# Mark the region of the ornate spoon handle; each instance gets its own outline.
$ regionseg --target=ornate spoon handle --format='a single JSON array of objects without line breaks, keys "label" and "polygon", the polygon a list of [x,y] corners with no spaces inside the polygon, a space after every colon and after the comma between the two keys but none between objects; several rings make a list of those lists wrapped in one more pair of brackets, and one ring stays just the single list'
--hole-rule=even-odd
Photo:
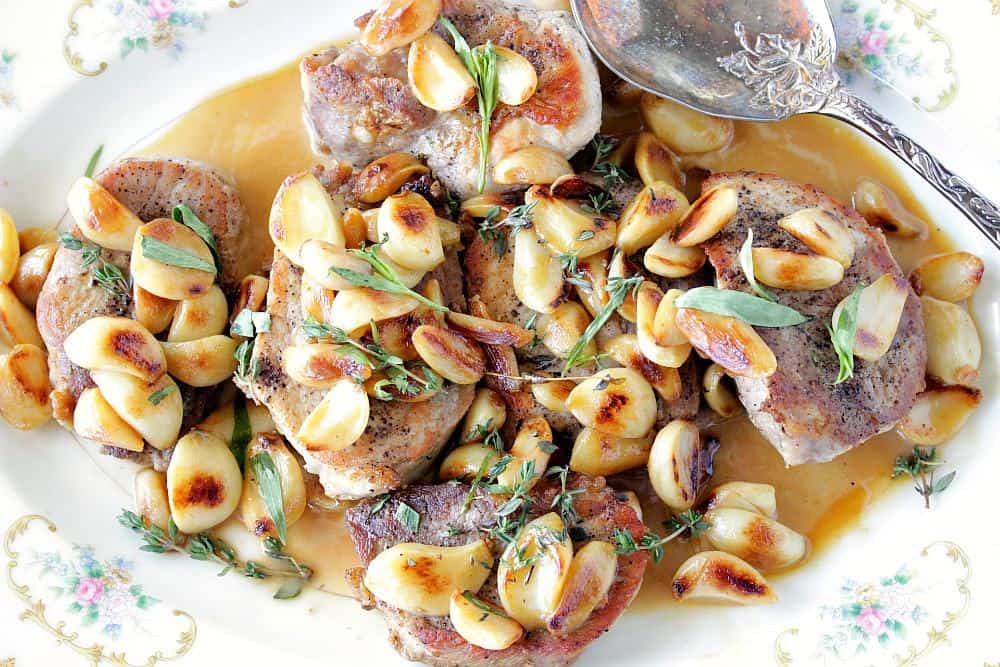
[{"label": "ornate spoon handle", "polygon": [[819,113],[846,121],[865,132],[885,146],[917,172],[960,210],[1000,249],[1000,208],[963,178],[947,168],[918,143],[904,133],[890,121],[868,104],[840,86],[830,94]]}]

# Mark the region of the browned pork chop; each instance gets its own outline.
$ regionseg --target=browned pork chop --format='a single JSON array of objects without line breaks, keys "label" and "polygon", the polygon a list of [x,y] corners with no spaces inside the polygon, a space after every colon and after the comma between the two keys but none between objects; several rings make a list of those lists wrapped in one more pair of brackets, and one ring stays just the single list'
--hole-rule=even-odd
[{"label": "browned pork chop", "polygon": [[[359,166],[392,151],[405,151],[425,157],[429,166],[447,187],[464,197],[474,195],[479,174],[478,141],[479,117],[475,101],[455,111],[438,113],[420,104],[410,90],[407,72],[407,48],[398,49],[380,58],[370,57],[359,42],[343,48],[332,48],[304,59],[301,68],[307,118],[315,149]],[[488,42],[515,50],[533,64],[538,74],[538,89],[532,98],[518,107],[499,105],[492,121],[491,162],[514,150],[530,145],[544,146],[569,157],[582,148],[600,128],[601,98],[599,76],[589,50],[568,12],[549,11],[484,0],[444,0],[444,15],[451,19],[472,47]],[[451,42],[445,31],[437,27],[442,37]]]},{"label": "browned pork chop", "polygon": [[[225,177],[207,166],[187,160],[167,158],[126,158],[115,163],[96,176],[95,180],[144,221],[168,217],[175,206],[186,204],[211,228],[217,239],[223,266],[220,282],[225,290],[231,290],[243,276],[246,238],[243,232],[249,224],[249,218],[236,189]],[[60,247],[38,299],[36,313],[39,329],[48,349],[50,376],[62,415],[70,414],[80,393],[93,384],[89,372],[72,364],[63,352],[63,341],[79,325],[95,316],[135,316],[131,293],[121,296],[110,293],[92,280],[92,267],[84,265],[81,252]],[[210,406],[213,389],[198,389],[180,385],[184,401],[185,427],[198,422]],[[118,267],[128,277],[130,252],[102,250],[102,259]],[[136,458],[133,452],[108,447],[105,452],[121,457]],[[148,445],[144,454],[156,454]],[[73,234],[82,239],[79,231],[74,228]]]},{"label": "browned pork chop", "polygon": [[[540,666],[553,667],[571,664],[584,648],[609,629],[630,604],[640,588],[648,558],[647,552],[641,551],[628,556],[619,556],[617,575],[605,601],[578,630],[563,638],[557,638],[544,630],[534,631],[504,651],[488,651],[469,644],[454,629],[447,617],[416,616],[381,602],[363,587],[364,567],[349,571],[348,579],[358,590],[363,606],[380,610],[390,629],[390,639],[397,651],[409,659],[431,665],[501,667]],[[464,514],[461,510],[470,487],[463,484],[443,484],[434,486],[413,486],[394,493],[381,509],[374,511],[375,501],[367,501],[347,511],[347,521],[356,550],[365,567],[383,550],[403,542],[413,542],[443,546],[456,546],[474,542],[496,522],[496,508],[504,501],[482,493]],[[597,539],[613,543],[612,535],[616,528],[627,531],[638,541],[646,530],[633,509],[599,478],[570,476],[567,488],[584,490],[573,497],[574,506],[583,523],[571,532],[576,549],[588,540]],[[552,499],[560,487],[552,482],[541,482],[533,491],[534,503],[531,518],[549,511]],[[422,515],[417,533],[410,533],[396,518],[396,509],[402,501]],[[478,592],[481,597],[499,607],[495,572]],[[502,542],[491,545],[496,556],[502,552]]]},{"label": "browned pork chop", "polygon": [[854,259],[843,280],[833,288],[817,291],[775,290],[780,301],[813,319],[797,327],[756,329],[777,358],[777,372],[767,379],[736,378],[739,393],[753,423],[778,450],[788,465],[827,461],[892,427],[909,409],[924,386],[926,342],[919,300],[911,290],[894,340],[887,354],[875,363],[855,359],[854,378],[835,386],[839,365],[826,328],[836,305],[859,285],[867,285],[887,273],[906,283],[879,230],[867,224],[856,211],[838,202],[814,186],[795,184],[773,175],[737,172],[716,174],[704,181],[703,190],[727,183],[738,189],[739,205],[736,218],[704,246],[717,275],[719,287],[750,291],[737,257],[749,227],[753,228],[755,246],[809,252],[803,244],[776,225],[781,218],[803,208],[817,207],[831,213],[851,229],[856,247]]}]

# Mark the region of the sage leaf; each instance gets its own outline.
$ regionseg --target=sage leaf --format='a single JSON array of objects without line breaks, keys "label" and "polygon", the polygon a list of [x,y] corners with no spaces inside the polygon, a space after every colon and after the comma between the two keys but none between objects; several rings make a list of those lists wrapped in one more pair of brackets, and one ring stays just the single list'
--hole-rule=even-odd
[{"label": "sage leaf", "polygon": [[94,174],[104,149],[104,145],[102,143],[92,154],[88,162],[84,172],[84,176],[91,178]]},{"label": "sage leaf", "polygon": [[852,293],[842,301],[834,311],[832,316],[831,323],[827,328],[840,365],[838,376],[833,384],[838,385],[853,377],[854,371],[854,342],[857,325],[857,316],[860,298],[865,285],[858,285]]},{"label": "sage leaf", "polygon": [[149,235],[143,235],[141,242],[141,250],[144,257],[154,261],[173,266],[203,271],[212,275],[217,275],[217,271],[214,265],[203,260],[189,252],[172,246]]},{"label": "sage leaf", "polygon": [[209,226],[205,223],[184,203],[173,208],[172,213],[173,220],[182,224],[188,227],[193,231],[204,241],[211,251],[218,272],[222,273],[222,264],[217,242],[215,235]]},{"label": "sage leaf", "polygon": [[758,296],[774,303],[778,301],[775,294],[758,283],[755,274],[752,251],[753,249],[753,232],[752,228],[748,228],[747,237],[739,253],[739,261],[744,274],[746,277],[751,288]]},{"label": "sage leaf", "polygon": [[256,484],[259,490],[269,515],[274,523],[276,531],[282,544],[287,543],[287,526],[283,503],[283,493],[281,481],[277,468],[270,454],[265,451],[254,455],[250,460]]},{"label": "sage leaf", "polygon": [[404,502],[399,502],[395,514],[395,518],[411,533],[416,533],[419,528],[421,521],[421,514]]},{"label": "sage leaf", "polygon": [[685,293],[675,301],[677,308],[689,308],[737,318],[753,326],[770,327],[783,327],[794,326],[807,322],[809,318],[793,309],[740,291],[709,287],[697,287]]},{"label": "sage leaf", "polygon": [[233,429],[230,442],[230,448],[234,455],[241,469],[244,469],[246,449],[252,437],[252,428],[245,400],[242,396],[238,395],[233,402],[233,412],[234,420]]}]

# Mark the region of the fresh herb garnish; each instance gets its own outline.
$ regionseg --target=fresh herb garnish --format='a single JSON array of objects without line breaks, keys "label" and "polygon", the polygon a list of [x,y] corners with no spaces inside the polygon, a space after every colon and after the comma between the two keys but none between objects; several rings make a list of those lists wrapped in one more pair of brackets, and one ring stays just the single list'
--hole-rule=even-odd
[{"label": "fresh herb garnish", "polygon": [[755,273],[752,250],[753,250],[753,232],[752,228],[748,228],[746,241],[743,244],[739,253],[739,262],[745,276],[752,290],[760,297],[773,303],[777,303],[777,298],[775,294],[758,283]]},{"label": "fresh herb garnish", "polygon": [[687,533],[694,537],[709,527],[708,523],[703,520],[701,515],[696,512],[689,510],[663,523],[670,533],[665,538],[660,538],[655,532],[647,531],[637,543],[629,532],[619,528],[615,530],[612,537],[617,553],[621,555],[630,555],[642,550],[648,550],[655,563],[660,563],[664,555],[663,545]]},{"label": "fresh herb garnish", "polygon": [[176,385],[170,384],[152,393],[148,396],[148,400],[152,405],[157,405],[174,391],[176,390]]},{"label": "fresh herb garnish", "polygon": [[491,207],[486,216],[477,226],[477,233],[482,240],[492,242],[494,251],[499,256],[505,255],[509,247],[508,234],[502,229],[508,226],[513,234],[521,230],[532,226],[532,213],[537,203],[532,203],[519,205],[513,209],[501,219],[502,209],[498,206]]},{"label": "fresh herb garnish", "polygon": [[207,262],[187,251],[170,245],[150,235],[143,235],[141,241],[141,251],[144,257],[160,263],[177,267],[202,271],[215,276],[217,272],[215,265]]},{"label": "fresh herb garnish", "polygon": [[184,203],[173,208],[172,213],[173,220],[186,226],[196,233],[205,243],[210,250],[212,255],[218,272],[222,273],[222,263],[216,238],[210,227],[206,224]]},{"label": "fresh herb garnish", "polygon": [[573,504],[573,497],[584,492],[584,489],[567,489],[567,485],[569,470],[568,466],[553,466],[545,473],[547,477],[558,477],[560,484],[560,491],[553,498],[549,507],[558,511],[566,527],[568,528],[573,526],[579,522],[579,516]]},{"label": "fresh herb garnish", "polygon": [[480,49],[473,50],[452,22],[444,16],[438,20],[453,38],[455,51],[476,83],[478,108],[481,119],[479,137],[480,148],[479,153],[479,169],[478,192],[483,192],[486,188],[490,146],[490,130],[492,115],[497,105],[499,93],[499,82],[497,70],[497,54],[492,42],[488,41],[485,46]]},{"label": "fresh herb garnish", "polygon": [[[502,540],[506,543],[512,542],[527,522],[529,514],[533,501],[529,494],[532,481],[535,476],[535,460],[526,458],[522,462],[512,485],[499,484],[497,478],[513,460],[509,455],[503,458],[490,470],[493,482],[486,487],[489,492],[504,494],[511,496],[496,511],[497,519],[496,524],[490,531],[494,537]],[[499,466],[503,461],[503,468]],[[496,471],[496,475],[492,475]]]},{"label": "fresh herb garnish", "polygon": [[932,495],[941,493],[949,487],[955,478],[956,471],[951,472],[935,480],[935,468],[945,463],[938,458],[936,446],[928,449],[914,445],[911,455],[900,455],[895,459],[893,471],[891,477],[894,479],[905,474],[910,476],[915,483],[914,488],[923,499],[925,508],[930,508],[930,499]]},{"label": "fresh herb garnish", "polygon": [[283,504],[283,493],[281,479],[271,455],[267,451],[262,451],[251,457],[250,462],[256,484],[278,535],[278,539],[283,544],[287,543],[287,524]]},{"label": "fresh herb garnish", "polygon": [[694,309],[736,318],[754,326],[769,327],[783,327],[794,326],[806,322],[809,318],[791,308],[740,291],[709,287],[697,287],[686,292],[675,301],[676,307]]},{"label": "fresh herb garnish", "polygon": [[831,325],[827,329],[840,364],[837,379],[833,384],[838,385],[853,377],[854,373],[854,343],[857,326],[857,316],[860,298],[865,285],[858,285],[852,293],[835,309],[831,319]]},{"label": "fresh herb garnish", "polygon": [[679,514],[673,516],[664,522],[664,526],[669,533],[675,533],[679,531],[682,534],[687,531],[690,537],[696,537],[710,527],[709,523],[703,519],[703,515],[694,510],[689,509]]},{"label": "fresh herb garnish", "polygon": [[234,352],[234,357],[237,362],[237,367],[235,372],[238,377],[246,381],[255,378],[258,373],[257,363],[254,363],[253,357],[255,342],[255,338],[248,338],[240,343],[236,348]]},{"label": "fresh herb garnish", "polygon": [[234,421],[230,444],[230,448],[242,471],[245,464],[245,453],[252,436],[252,428],[246,403],[244,397],[238,392],[233,402],[233,413]]},{"label": "fresh herb garnish", "polygon": [[590,291],[594,288],[583,272],[578,267],[578,252],[561,253],[558,257],[563,271],[565,281],[586,291]]},{"label": "fresh herb garnish", "polygon": [[610,295],[610,299],[599,312],[570,350],[565,361],[563,368],[564,373],[579,365],[584,350],[610,318],[615,311],[625,302],[629,292],[636,293],[643,282],[643,276],[634,276],[629,278],[615,277],[609,278],[605,289]]},{"label": "fresh herb garnish", "polygon": [[269,313],[263,312],[252,311],[248,308],[243,308],[234,319],[230,327],[231,334],[251,338],[255,337],[258,333],[266,333],[270,331],[271,325],[271,318]]},{"label": "fresh herb garnish", "polygon": [[594,153],[592,165],[592,169],[602,162],[613,152],[617,145],[618,140],[614,137],[597,133],[591,141],[590,146]]},{"label": "fresh herb garnish", "polygon": [[92,154],[88,161],[87,165],[84,172],[84,176],[90,178],[94,175],[95,171],[103,152],[104,146],[102,143]]},{"label": "fresh herb garnish", "polygon": [[[473,592],[466,590],[462,594],[463,598],[486,614],[492,614],[504,618],[510,618],[505,612],[482,601]],[[480,621],[485,620],[485,615]]]},{"label": "fresh herb garnish", "polygon": [[506,468],[506,466],[512,458],[510,455],[506,455],[497,462],[491,465],[491,458],[488,456],[484,457],[479,466],[475,476],[461,508],[461,514],[464,514],[471,506],[475,498],[475,494],[483,480],[488,473],[494,478],[499,472],[493,474],[497,464],[501,462],[503,466],[500,471]]},{"label": "fresh herb garnish", "polygon": [[384,508],[387,503],[391,498],[391,494],[385,493],[377,497],[376,501],[372,505],[370,510],[370,514],[373,515],[378,513]]},{"label": "fresh herb garnish", "polygon": [[421,515],[409,505],[404,502],[400,501],[397,506],[395,514],[395,518],[411,533],[415,534],[418,530],[421,522]]},{"label": "fresh herb garnish", "polygon": [[[588,202],[581,205],[583,211],[592,215],[602,215],[607,214],[611,215],[617,213],[617,206],[611,194],[604,190],[596,194],[589,195]],[[594,232],[588,230],[583,233],[585,234],[589,233],[591,239],[594,235]],[[586,240],[581,238],[577,240]]]},{"label": "fresh herb garnish", "polygon": [[330,271],[356,286],[409,297],[436,311],[447,312],[448,308],[405,286],[394,269],[377,256],[378,248],[386,242],[387,236],[380,242],[360,249],[348,249],[349,253],[367,262],[373,268],[373,274],[367,274],[349,269],[337,267],[331,267]]},{"label": "fresh herb garnish", "polygon": [[69,250],[81,252],[81,259],[84,267],[92,267],[92,278],[95,283],[114,297],[123,298],[128,296],[131,290],[129,281],[118,267],[103,258],[101,248],[94,244],[86,243],[68,233],[62,233],[59,238],[62,245]]},{"label": "fresh herb garnish", "polygon": [[[301,564],[293,557],[283,552],[280,543],[272,537],[265,538],[263,544],[265,553],[270,557],[289,564],[290,569],[268,567],[251,560],[243,561],[238,558],[233,547],[223,540],[205,532],[179,540],[180,533],[171,518],[167,532],[155,525],[147,525],[143,519],[133,512],[123,509],[118,517],[119,524],[141,535],[143,543],[139,548],[143,551],[160,554],[171,552],[186,554],[195,560],[216,562],[224,567],[219,577],[235,571],[249,578],[260,579],[271,577],[280,577],[286,580],[274,595],[275,599],[287,599],[296,596],[312,575],[312,569]],[[296,580],[296,584],[288,584],[289,580]]]},{"label": "fresh herb garnish", "polygon": [[592,171],[603,178],[605,189],[612,189],[625,183],[631,180],[632,176],[620,166],[612,162],[600,162],[593,167]]}]

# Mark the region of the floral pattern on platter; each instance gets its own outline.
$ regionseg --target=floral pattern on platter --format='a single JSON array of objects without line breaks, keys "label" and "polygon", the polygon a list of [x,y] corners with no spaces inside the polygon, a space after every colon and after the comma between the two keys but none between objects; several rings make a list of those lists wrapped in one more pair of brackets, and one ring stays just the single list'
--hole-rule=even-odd
[{"label": "floral pattern on platter", "polygon": [[16,58],[16,54],[3,48],[0,52],[0,108],[16,108],[16,100],[13,90],[13,81],[14,63]]},{"label": "floral pattern on platter", "polygon": [[849,579],[843,582],[833,603],[821,606],[817,614],[818,622],[786,630],[775,641],[775,661],[781,667],[804,665],[836,665],[846,667],[868,667],[872,665],[893,665],[897,667],[910,667],[940,645],[949,641],[949,631],[964,615],[971,600],[969,587],[970,563],[962,548],[950,542],[935,542],[922,549],[919,558],[896,569],[891,575],[868,579]]},{"label": "floral pattern on platter", "polygon": [[877,80],[877,87],[891,86],[897,89],[927,111],[939,111],[951,105],[958,90],[958,78],[954,65],[954,55],[950,40],[932,24],[936,10],[926,10],[909,0],[843,0],[832,5],[839,51],[838,66],[849,85],[861,71],[869,73]]}]

